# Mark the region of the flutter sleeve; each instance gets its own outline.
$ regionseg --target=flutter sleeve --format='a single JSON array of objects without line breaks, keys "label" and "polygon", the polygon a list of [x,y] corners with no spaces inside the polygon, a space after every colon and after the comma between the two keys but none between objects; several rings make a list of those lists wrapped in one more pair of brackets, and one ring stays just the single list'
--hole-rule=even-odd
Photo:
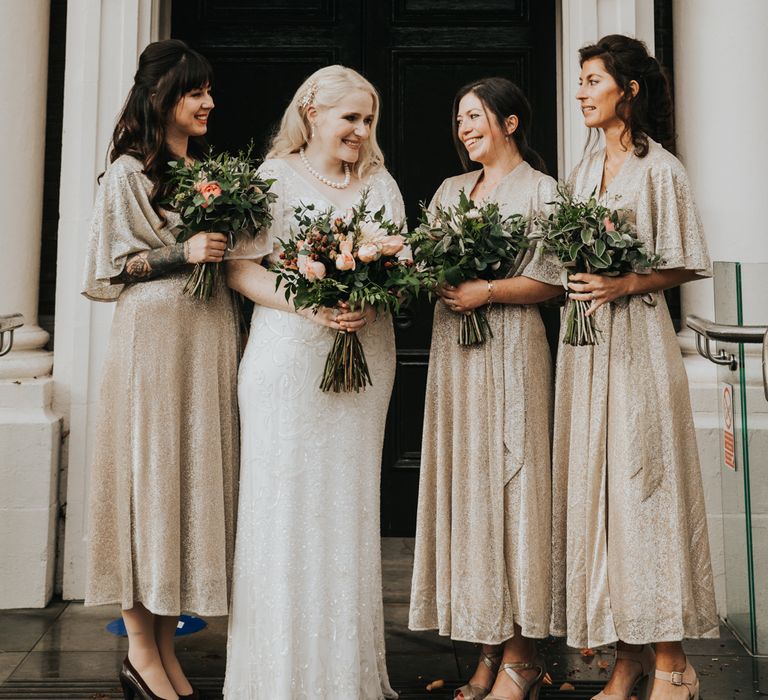
[{"label": "flutter sleeve", "polygon": [[169,224],[165,225],[150,203],[151,183],[143,173],[139,162],[125,155],[109,166],[103,177],[97,192],[90,228],[90,233],[86,255],[82,294],[91,300],[100,301],[116,301],[125,286],[121,284],[112,284],[111,280],[122,272],[128,255],[176,244],[175,228]]},{"label": "flutter sleeve", "polygon": [[258,169],[259,178],[266,180],[274,180],[269,190],[276,195],[276,199],[270,203],[271,223],[265,227],[253,238],[246,236],[239,236],[234,248],[225,254],[225,259],[260,259],[272,253],[279,240],[284,240],[290,232],[286,232],[284,223],[285,189],[284,179],[277,163],[273,160],[267,160]]},{"label": "flutter sleeve", "polygon": [[[531,245],[529,259],[526,265],[522,268],[520,275],[551,285],[562,286],[562,274],[563,268],[557,256],[552,253],[545,253],[539,240],[532,240]],[[530,235],[535,237],[535,218],[548,215],[553,208],[557,196],[557,182],[549,176],[544,176],[539,179],[532,196],[530,212],[533,221]]]},{"label": "flutter sleeve", "polygon": [[702,276],[712,276],[711,263],[699,216],[696,209],[688,175],[683,167],[676,159],[671,162],[664,162],[648,169],[638,201],[637,210],[637,227],[650,227],[655,252],[662,260],[655,266],[659,269],[683,268],[695,271]]}]

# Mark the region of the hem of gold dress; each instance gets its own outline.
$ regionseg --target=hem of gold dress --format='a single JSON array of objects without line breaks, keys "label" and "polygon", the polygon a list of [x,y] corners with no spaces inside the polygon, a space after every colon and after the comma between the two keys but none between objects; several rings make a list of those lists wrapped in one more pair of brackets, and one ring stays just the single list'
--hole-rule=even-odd
[{"label": "hem of gold dress", "polygon": [[83,602],[85,607],[92,607],[108,605],[119,605],[122,610],[129,610],[134,607],[136,603],[140,603],[151,613],[158,616],[169,617],[176,617],[187,613],[202,617],[220,617],[227,616],[229,612],[227,607],[223,608],[215,607],[208,608],[203,606],[182,606],[178,609],[171,610],[157,605],[150,601],[143,600],[138,597],[127,601],[120,598],[99,598],[87,597]]},{"label": "hem of gold dress", "polygon": [[420,631],[437,631],[440,636],[448,637],[452,640],[477,644],[498,645],[515,637],[514,623],[521,627],[521,636],[530,639],[547,639],[550,635],[548,625],[541,626],[531,625],[514,616],[512,625],[509,631],[502,631],[487,635],[469,634],[460,630],[450,629],[437,623],[429,623],[420,621],[408,622],[408,629],[415,632]]},{"label": "hem of gold dress", "polygon": [[[590,639],[586,637],[580,638],[566,637],[567,646],[574,648],[593,648],[613,644],[619,641],[632,645],[639,645],[652,644],[660,642],[679,642],[689,639],[711,639],[720,637],[719,624],[704,631],[693,631],[687,630],[663,633],[657,638],[652,639],[644,636],[635,636],[631,635],[619,636],[615,633],[600,639]],[[553,633],[553,636],[564,636],[558,635]]]}]

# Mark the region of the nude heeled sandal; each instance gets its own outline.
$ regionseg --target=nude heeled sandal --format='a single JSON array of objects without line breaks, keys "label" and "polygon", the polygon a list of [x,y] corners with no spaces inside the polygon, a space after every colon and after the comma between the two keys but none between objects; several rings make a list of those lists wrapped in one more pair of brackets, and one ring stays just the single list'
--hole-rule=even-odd
[{"label": "nude heeled sandal", "polygon": [[[531,662],[522,662],[506,663],[502,665],[501,670],[506,673],[509,677],[522,691],[524,700],[538,700],[544,677],[546,673],[546,665],[542,657],[538,656]],[[537,676],[532,679],[528,679],[521,675],[518,671],[525,670],[533,670],[537,670]],[[495,695],[488,695],[486,700],[508,700],[508,699]]]},{"label": "nude heeled sandal", "polygon": [[[651,687],[651,675],[655,666],[655,653],[650,645],[644,645],[640,651],[636,651],[617,650],[615,658],[632,661],[641,665],[641,672],[635,681],[637,688],[637,696],[639,700],[647,700],[650,695]],[[594,696],[591,700],[629,700],[631,695],[621,699],[618,695],[610,694],[601,691],[598,695]]]},{"label": "nude heeled sandal", "polygon": [[658,670],[655,671],[655,680],[665,681],[676,687],[685,687],[688,694],[684,697],[680,694],[680,700],[700,700],[700,683],[694,668],[686,661],[686,669],[682,672],[666,672]]},{"label": "nude heeled sandal", "polygon": [[[491,689],[468,683],[454,691],[454,699],[459,698],[463,700],[482,700],[487,697]],[[501,650],[497,653],[493,654],[487,654],[481,651],[481,660],[488,668],[494,677],[497,673],[502,657]]]}]

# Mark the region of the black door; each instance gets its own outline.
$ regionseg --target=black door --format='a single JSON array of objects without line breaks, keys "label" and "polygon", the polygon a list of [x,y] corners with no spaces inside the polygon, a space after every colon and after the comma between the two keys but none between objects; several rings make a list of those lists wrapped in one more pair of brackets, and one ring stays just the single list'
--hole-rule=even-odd
[{"label": "black door", "polygon": [[[212,60],[216,74],[215,95],[217,107],[211,123],[210,140],[217,148],[238,148],[253,138],[261,153],[297,86],[315,69],[338,62],[362,72],[381,91],[382,107],[379,137],[389,168],[401,187],[410,222],[417,219],[419,202],[429,199],[443,178],[461,172],[451,141],[451,106],[454,93],[461,85],[484,76],[503,75],[518,83],[528,95],[534,110],[533,146],[543,155],[553,176],[556,172],[555,0],[196,0],[173,0],[172,35],[185,40]],[[410,535],[414,533],[423,408],[431,331],[431,307],[425,304],[397,318],[397,374],[389,413],[382,468],[382,535]]]}]

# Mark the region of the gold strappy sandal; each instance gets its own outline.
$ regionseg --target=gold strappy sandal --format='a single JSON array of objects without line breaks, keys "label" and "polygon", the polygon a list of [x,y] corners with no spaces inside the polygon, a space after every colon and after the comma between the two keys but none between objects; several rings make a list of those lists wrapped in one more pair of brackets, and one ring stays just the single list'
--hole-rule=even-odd
[{"label": "gold strappy sandal", "polygon": [[[461,698],[464,700],[482,700],[487,697],[491,689],[468,683],[454,691],[454,699]],[[481,653],[481,660],[489,669],[494,677],[498,671],[502,656],[501,649],[496,654],[488,654],[483,651]]]},{"label": "gold strappy sandal", "polygon": [[[647,700],[650,694],[651,687],[650,678],[655,666],[655,653],[650,645],[644,645],[640,651],[635,651],[617,650],[615,659],[620,659],[629,660],[640,664],[641,668],[641,672],[635,681],[638,690],[637,694],[638,700]],[[602,691],[591,700],[629,700],[630,696],[622,698],[614,694],[609,694]]]},{"label": "gold strappy sandal", "polygon": [[[521,690],[525,700],[538,700],[544,677],[546,673],[546,664],[541,656],[537,656],[532,662],[522,662],[506,663],[502,665],[501,670],[506,673],[509,677]],[[524,670],[536,670],[537,674],[535,678],[531,679],[527,679],[518,672]],[[500,696],[492,695],[488,695],[485,700],[509,700]]]}]

